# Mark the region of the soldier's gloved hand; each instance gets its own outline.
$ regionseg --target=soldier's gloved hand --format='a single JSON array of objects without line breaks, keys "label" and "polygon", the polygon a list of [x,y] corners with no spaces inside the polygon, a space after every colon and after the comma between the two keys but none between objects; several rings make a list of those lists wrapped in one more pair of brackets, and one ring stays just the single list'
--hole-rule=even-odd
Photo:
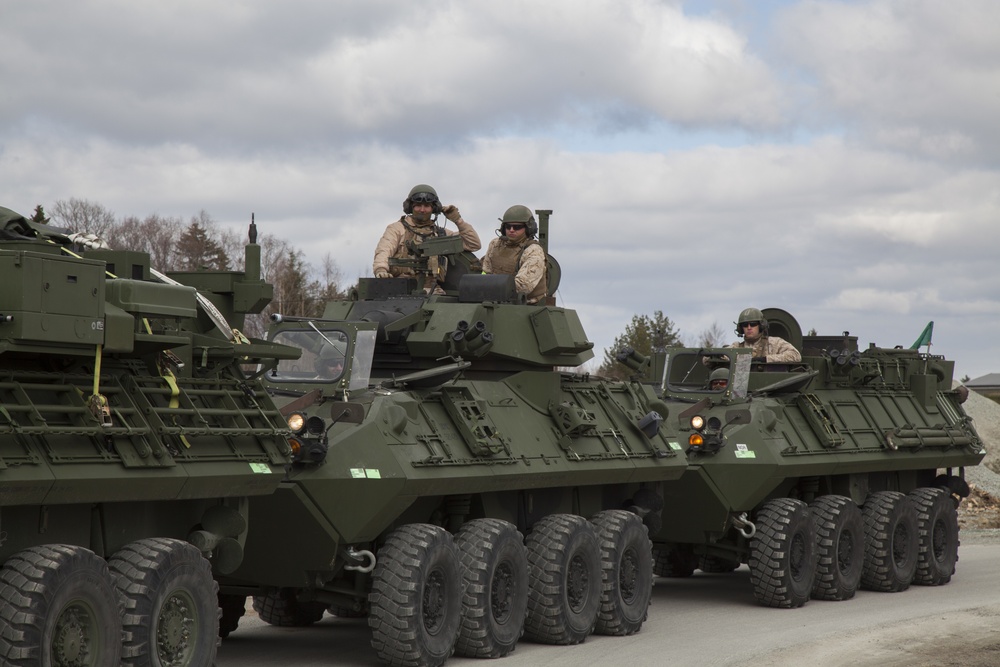
[{"label": "soldier's gloved hand", "polygon": [[446,205],[442,210],[442,212],[448,220],[453,222],[457,222],[461,217],[459,210],[455,205]]},{"label": "soldier's gloved hand", "polygon": [[752,363],[766,363],[766,357],[764,356],[760,356],[758,357],[753,357],[752,359]]},{"label": "soldier's gloved hand", "polygon": [[389,272],[384,269],[379,269],[375,271],[375,278],[387,278],[391,277]]}]

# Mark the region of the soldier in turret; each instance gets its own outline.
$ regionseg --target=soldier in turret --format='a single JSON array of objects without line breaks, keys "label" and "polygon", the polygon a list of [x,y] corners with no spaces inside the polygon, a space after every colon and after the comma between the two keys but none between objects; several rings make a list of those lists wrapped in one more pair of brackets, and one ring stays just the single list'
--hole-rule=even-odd
[{"label": "soldier in turret", "polygon": [[527,304],[535,304],[543,300],[547,295],[547,277],[545,252],[537,240],[538,226],[530,209],[522,205],[514,205],[507,209],[500,221],[501,225],[497,232],[498,238],[491,241],[482,263],[483,273],[492,274],[509,274],[515,276],[515,286],[517,293],[526,295]]},{"label": "soldier in turret", "polygon": [[733,343],[728,347],[741,348],[753,348],[753,362],[782,363],[792,363],[801,361],[801,354],[796,348],[782,338],[768,335],[768,324],[761,311],[756,308],[746,308],[740,314],[736,323],[736,334],[744,339]]},{"label": "soldier in turret", "polygon": [[[401,277],[415,277],[413,270],[408,267],[390,266],[390,258],[404,259],[412,256],[409,244],[419,245],[423,240],[432,237],[458,234],[462,237],[464,250],[471,252],[481,249],[481,241],[475,229],[462,218],[458,208],[453,205],[442,206],[435,189],[427,184],[419,184],[412,188],[403,204],[404,216],[387,226],[376,248],[373,264],[373,272],[376,278]],[[435,279],[439,282],[443,280],[436,257],[431,257],[429,263],[431,275],[427,277],[424,287],[428,292],[437,287]],[[459,228],[457,232],[436,225],[437,216],[442,213]]]}]

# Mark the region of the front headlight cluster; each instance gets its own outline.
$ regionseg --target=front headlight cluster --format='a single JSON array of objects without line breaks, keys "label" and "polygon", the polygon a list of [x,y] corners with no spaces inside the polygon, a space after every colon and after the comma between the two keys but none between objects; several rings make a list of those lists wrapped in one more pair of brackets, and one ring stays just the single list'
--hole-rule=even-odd
[{"label": "front headlight cluster", "polygon": [[287,416],[287,425],[292,434],[289,440],[294,462],[318,463],[323,461],[326,457],[328,446],[326,435],[326,423],[322,418],[298,412],[293,412]]},{"label": "front headlight cluster", "polygon": [[695,415],[690,418],[690,427],[693,432],[689,435],[688,444],[688,452],[716,453],[724,444],[722,434],[722,424],[721,420],[713,416],[706,418],[700,415]]}]

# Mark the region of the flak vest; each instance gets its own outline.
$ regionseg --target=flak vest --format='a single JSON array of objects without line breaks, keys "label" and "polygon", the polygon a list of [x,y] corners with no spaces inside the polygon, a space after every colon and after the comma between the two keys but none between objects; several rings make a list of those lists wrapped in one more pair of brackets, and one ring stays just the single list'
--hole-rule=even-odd
[{"label": "flak vest", "polygon": [[[393,257],[398,259],[414,257],[414,253],[410,249],[409,244],[419,245],[424,239],[447,236],[446,231],[435,224],[425,225],[411,225],[406,220],[408,216],[404,215],[399,220],[405,230],[401,245]],[[428,257],[428,266],[431,276],[427,282],[428,286],[437,278],[443,278],[440,265],[440,259],[436,256]],[[410,269],[399,270],[399,275],[406,277],[415,275]]]},{"label": "flak vest", "polygon": [[[491,258],[492,264],[492,273],[497,274],[505,274],[516,275],[520,267],[522,254],[529,246],[538,244],[537,240],[529,239],[522,244],[510,245],[501,242]],[[538,284],[527,296],[528,301],[534,303],[546,296],[547,282],[547,268]]]}]

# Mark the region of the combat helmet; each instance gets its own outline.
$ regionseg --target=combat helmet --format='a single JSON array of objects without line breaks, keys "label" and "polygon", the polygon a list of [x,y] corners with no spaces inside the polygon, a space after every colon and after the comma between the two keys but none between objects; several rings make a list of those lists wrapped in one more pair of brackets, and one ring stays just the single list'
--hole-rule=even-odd
[{"label": "combat helmet", "polygon": [[440,214],[442,211],[442,206],[436,191],[432,186],[425,184],[418,184],[412,188],[403,203],[403,211],[407,214],[413,214],[413,202],[428,202],[432,204],[432,214]]},{"label": "combat helmet", "polygon": [[528,238],[533,238],[537,235],[538,227],[532,212],[528,207],[521,205],[513,205],[506,210],[502,218],[497,219],[502,223],[497,232],[498,236],[504,236],[504,225],[508,223],[522,223],[526,225],[526,231]]},{"label": "combat helmet", "polygon": [[743,310],[739,315],[736,325],[736,334],[742,337],[744,334],[742,324],[749,322],[759,321],[761,334],[762,336],[767,334],[767,322],[761,310],[751,307]]},{"label": "combat helmet", "polygon": [[712,385],[715,382],[720,381],[726,381],[728,385],[729,372],[728,369],[723,366],[712,371],[709,377],[709,388],[714,389]]}]

